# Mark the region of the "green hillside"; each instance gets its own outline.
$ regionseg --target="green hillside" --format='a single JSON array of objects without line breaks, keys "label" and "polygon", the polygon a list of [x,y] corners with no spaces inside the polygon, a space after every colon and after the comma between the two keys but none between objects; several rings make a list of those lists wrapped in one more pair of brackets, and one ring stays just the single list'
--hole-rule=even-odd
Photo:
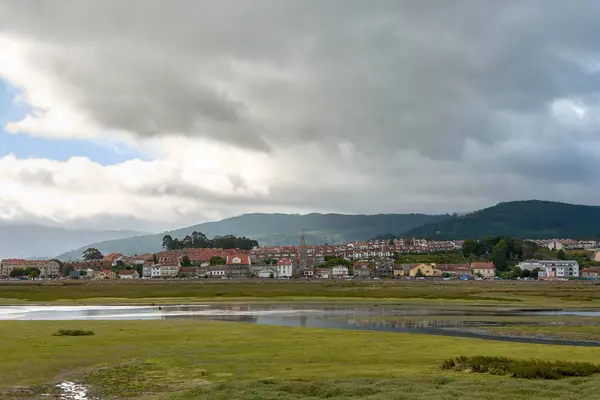
[{"label": "green hillside", "polygon": [[282,214],[256,214],[247,214],[214,222],[205,223],[162,233],[94,243],[81,247],[70,252],[59,255],[59,259],[67,260],[80,258],[83,251],[89,247],[96,247],[105,254],[112,252],[118,252],[130,255],[160,251],[163,236],[167,234],[180,239],[194,231],[202,232],[209,237],[231,234],[255,239],[262,245],[274,245],[299,244],[301,232],[304,229],[308,244],[341,243],[359,240],[365,240],[380,234],[388,233],[400,235],[408,230],[428,223],[441,221],[449,217],[449,215],[399,214],[357,215],[327,214],[310,214],[304,215]]},{"label": "green hillside", "polygon": [[575,205],[548,201],[529,200],[525,201],[507,202],[462,216],[454,216],[445,220],[421,226],[406,232],[405,236],[446,240],[452,239],[481,238],[491,236],[508,236],[525,239],[562,238],[587,239],[595,239],[600,237],[600,207],[596,206]]}]

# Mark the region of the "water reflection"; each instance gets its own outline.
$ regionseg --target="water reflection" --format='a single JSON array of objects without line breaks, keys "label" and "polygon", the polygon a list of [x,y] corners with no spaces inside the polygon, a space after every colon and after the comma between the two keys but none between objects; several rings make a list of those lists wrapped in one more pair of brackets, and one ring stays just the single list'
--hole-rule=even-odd
[{"label": "water reflection", "polygon": [[[597,346],[600,343],[562,340],[557,340],[549,338],[496,336],[479,329],[485,327],[514,324],[505,318],[501,321],[494,320],[493,316],[529,316],[527,321],[519,320],[518,325],[560,324],[565,322],[546,320],[549,315],[600,316],[600,312],[594,311],[569,313],[558,311],[549,312],[513,311],[502,312],[481,310],[469,311],[438,308],[429,309],[371,305],[363,306],[312,305],[290,304],[255,304],[176,305],[160,306],[26,306],[0,307],[0,320],[116,320],[169,319],[198,319],[307,328],[327,328],[397,332],[408,332],[526,342]],[[470,316],[468,321],[460,318]],[[540,316],[547,317],[540,321]]]}]

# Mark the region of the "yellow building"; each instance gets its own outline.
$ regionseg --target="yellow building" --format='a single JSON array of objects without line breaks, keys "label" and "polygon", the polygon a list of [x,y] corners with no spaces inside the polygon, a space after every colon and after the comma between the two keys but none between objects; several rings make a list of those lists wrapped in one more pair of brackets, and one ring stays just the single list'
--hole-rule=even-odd
[{"label": "yellow building", "polygon": [[410,269],[409,274],[410,277],[416,277],[420,269],[422,276],[427,277],[437,276],[441,276],[441,272],[436,268],[436,264],[428,264],[422,263],[416,265]]}]

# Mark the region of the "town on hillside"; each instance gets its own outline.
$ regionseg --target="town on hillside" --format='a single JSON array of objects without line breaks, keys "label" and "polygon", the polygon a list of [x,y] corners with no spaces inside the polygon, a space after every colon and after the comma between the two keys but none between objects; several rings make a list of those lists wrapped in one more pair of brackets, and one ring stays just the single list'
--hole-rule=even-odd
[{"label": "town on hillside", "polygon": [[230,241],[236,246],[246,243],[252,243],[251,248],[206,247],[209,242],[203,241],[200,247],[186,247],[169,237],[163,244],[165,249],[156,253],[131,256],[115,253],[103,255],[98,249],[88,248],[79,261],[5,259],[0,262],[0,280],[53,279],[184,279],[215,278],[219,279],[250,278],[275,279],[443,279],[472,280],[495,279],[597,279],[600,274],[600,253],[597,242],[567,239],[523,240],[507,238],[455,241],[437,241],[413,238],[401,239],[383,239],[332,245],[307,245],[303,235],[298,246],[260,246],[246,238]]}]

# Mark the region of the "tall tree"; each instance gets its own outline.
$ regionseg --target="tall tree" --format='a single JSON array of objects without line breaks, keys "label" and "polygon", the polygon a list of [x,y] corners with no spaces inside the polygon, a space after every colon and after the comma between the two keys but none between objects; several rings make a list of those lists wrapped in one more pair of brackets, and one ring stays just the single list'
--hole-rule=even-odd
[{"label": "tall tree", "polygon": [[89,249],[85,250],[82,256],[84,260],[98,260],[103,258],[102,254],[98,249],[94,248],[87,248]]},{"label": "tall tree", "polygon": [[190,258],[186,255],[184,255],[181,259],[180,265],[182,266],[180,267],[187,267],[191,266],[191,262]]},{"label": "tall tree", "polygon": [[501,272],[505,270],[507,266],[508,254],[508,246],[507,242],[503,239],[502,239],[493,246],[490,258],[494,265],[497,271]]},{"label": "tall tree", "polygon": [[557,254],[557,259],[560,260],[564,260],[566,259],[566,255],[564,250],[562,249],[560,249]]},{"label": "tall tree", "polygon": [[162,243],[162,247],[166,250],[171,250],[172,248],[173,242],[173,238],[170,236],[172,235],[165,235],[163,238]]}]

